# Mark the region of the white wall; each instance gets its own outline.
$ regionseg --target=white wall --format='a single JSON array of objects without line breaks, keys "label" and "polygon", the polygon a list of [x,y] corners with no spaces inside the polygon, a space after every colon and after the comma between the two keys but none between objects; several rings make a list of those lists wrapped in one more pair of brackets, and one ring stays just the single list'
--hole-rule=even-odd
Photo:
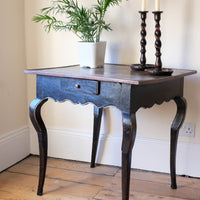
[{"label": "white wall", "polygon": [[0,129],[0,134],[27,125],[27,110],[25,106],[26,104],[26,79],[23,71],[25,68],[25,45],[24,36],[25,38],[24,29],[24,9],[23,0],[9,0],[5,1],[1,1],[0,6],[0,24],[1,28],[0,43],[1,44],[0,51],[0,63],[1,67],[0,86],[0,91],[1,101],[0,108],[1,112],[0,119],[1,124]]},{"label": "white wall", "polygon": [[26,78],[23,72],[25,68],[26,64],[25,55],[25,43],[24,20],[24,0],[7,0],[5,1],[0,1],[0,25],[1,29],[0,34],[0,80],[0,153],[0,160],[1,158],[0,167],[0,171],[11,165],[16,162],[25,157],[29,152],[29,134],[27,126],[28,121],[27,116],[28,114],[26,86]]},{"label": "white wall", "polygon": [[[172,2],[171,0],[161,1],[161,7],[164,12],[162,16],[161,26],[162,36],[162,58],[164,67],[183,68],[200,70],[199,57],[200,31],[199,20],[200,16],[199,12],[200,0],[177,0]],[[27,68],[41,68],[57,66],[63,66],[78,63],[76,44],[77,39],[72,33],[66,32],[57,32],[45,33],[40,24],[34,24],[31,20],[34,15],[39,12],[40,8],[48,5],[48,0],[43,1],[37,0],[25,0],[26,41],[27,63]],[[110,8],[107,18],[112,23],[113,31],[104,33],[102,39],[108,42],[106,57],[106,62],[131,64],[139,61],[140,52],[140,47],[139,43],[140,39],[140,18],[138,11],[141,6],[141,1],[137,0],[133,1],[123,1],[120,7]],[[85,106],[73,105],[70,103],[61,104],[50,101],[43,107],[43,114],[47,127],[65,130],[69,130],[83,135],[92,131],[92,115],[93,109],[92,105]],[[138,125],[138,136],[144,138],[150,138],[162,141],[169,141],[169,131],[170,125],[175,115],[176,109],[174,102],[165,103],[161,106],[155,106],[151,109],[146,110],[142,109],[138,111],[137,115]],[[188,102],[188,107],[187,116],[185,122],[195,123],[195,138],[188,138],[180,137],[180,141],[188,143],[200,143],[200,96],[198,90],[200,83],[200,74],[185,78],[185,96]],[[102,132],[111,137],[121,136],[122,127],[121,126],[121,115],[118,109],[112,108],[106,110],[104,115],[105,119],[102,124]],[[154,1],[148,1],[147,9],[149,10],[147,22],[147,63],[155,63],[154,32],[154,28],[155,24],[153,19]],[[35,77],[28,75],[28,103],[35,97]],[[36,145],[33,141],[32,146],[32,152],[36,152]],[[94,1],[83,0],[80,2],[89,4]],[[60,157],[71,158],[70,156],[60,155]],[[68,131],[61,133],[67,136]],[[103,153],[109,152],[109,148]],[[59,152],[56,156],[59,157]],[[51,152],[51,146],[49,148]]]}]

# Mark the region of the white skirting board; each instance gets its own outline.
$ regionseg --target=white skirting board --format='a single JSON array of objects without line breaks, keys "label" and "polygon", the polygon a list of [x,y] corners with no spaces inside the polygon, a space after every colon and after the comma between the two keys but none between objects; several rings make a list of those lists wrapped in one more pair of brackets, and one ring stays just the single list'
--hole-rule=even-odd
[{"label": "white skirting board", "polygon": [[[92,133],[85,132],[78,130],[78,131],[63,129],[48,128],[48,155],[51,157],[67,159],[90,162],[92,139]],[[152,171],[159,172],[169,173],[169,161],[170,149],[169,142],[165,140],[154,139],[137,137],[133,151],[132,160],[132,168]],[[186,175],[196,177],[200,177],[200,144],[181,142],[179,142],[177,150],[177,174],[182,175]],[[121,141],[122,139],[120,134],[112,134],[109,136],[105,136],[104,134],[100,134],[100,139],[98,152],[97,157],[97,163],[109,165],[121,166]],[[38,146],[37,135],[32,127],[30,128],[31,134],[31,154],[38,154]]]},{"label": "white skirting board", "polygon": [[9,167],[18,162],[30,154],[30,136],[29,129],[28,125],[17,130],[12,131],[4,134],[0,136],[0,171],[2,171]]}]

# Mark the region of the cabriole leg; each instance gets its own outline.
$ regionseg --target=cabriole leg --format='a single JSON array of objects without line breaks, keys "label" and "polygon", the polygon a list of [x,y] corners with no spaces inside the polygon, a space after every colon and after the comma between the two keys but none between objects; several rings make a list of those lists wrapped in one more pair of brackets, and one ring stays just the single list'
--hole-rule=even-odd
[{"label": "cabriole leg", "polygon": [[95,166],[96,155],[98,146],[99,138],[100,129],[102,116],[103,108],[99,108],[96,106],[94,106],[94,118],[93,133],[93,140],[92,149],[91,164],[91,168],[94,168]]},{"label": "cabriole leg", "polygon": [[182,97],[176,97],[174,100],[177,106],[177,112],[174,120],[171,126],[171,139],[170,156],[170,163],[171,181],[171,187],[172,189],[176,189],[177,188],[176,179],[176,158],[177,146],[179,131],[184,121],[186,113],[186,106],[187,108],[186,100]]},{"label": "cabriole leg", "polygon": [[47,131],[43,121],[41,117],[41,109],[42,105],[49,99],[43,99],[43,100],[36,98],[31,103],[29,109],[30,118],[34,127],[37,132],[38,136],[39,147],[40,157],[40,166],[39,177],[39,181],[37,195],[40,195],[40,197],[43,193],[43,187],[45,178],[47,159]]},{"label": "cabriole leg", "polygon": [[131,163],[131,159],[133,146],[135,141],[136,133],[136,118],[135,113],[131,114],[127,113],[122,113],[123,127],[123,132],[122,151],[122,200],[127,200],[129,199],[130,181]]}]

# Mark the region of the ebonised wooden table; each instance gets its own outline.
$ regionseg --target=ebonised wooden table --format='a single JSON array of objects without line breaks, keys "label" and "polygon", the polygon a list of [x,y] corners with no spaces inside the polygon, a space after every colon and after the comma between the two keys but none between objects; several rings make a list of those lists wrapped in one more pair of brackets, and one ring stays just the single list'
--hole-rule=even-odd
[{"label": "ebonised wooden table", "polygon": [[95,167],[95,161],[98,143],[101,120],[103,108],[111,106],[117,107],[122,113],[123,128],[122,153],[122,200],[129,200],[129,194],[131,159],[132,151],[136,135],[136,113],[139,108],[149,108],[156,104],[161,104],[170,100],[174,100],[177,106],[177,112],[171,126],[171,141],[170,158],[171,188],[177,189],[176,178],[176,153],[178,136],[179,130],[184,120],[186,112],[186,101],[183,96],[184,82],[184,77],[196,73],[196,71],[175,69],[172,76],[154,76],[148,75],[144,72],[132,72],[129,66],[123,65],[105,64],[104,68],[90,69],[77,66],[71,66],[45,69],[31,70],[26,70],[25,73],[37,75],[37,96],[30,105],[30,116],[32,123],[36,130],[38,135],[40,155],[40,163],[39,182],[37,194],[42,196],[46,170],[47,156],[47,131],[41,116],[41,106],[50,98],[60,102],[68,100],[76,104],[81,104],[94,103],[94,118],[93,141],[91,167]]}]

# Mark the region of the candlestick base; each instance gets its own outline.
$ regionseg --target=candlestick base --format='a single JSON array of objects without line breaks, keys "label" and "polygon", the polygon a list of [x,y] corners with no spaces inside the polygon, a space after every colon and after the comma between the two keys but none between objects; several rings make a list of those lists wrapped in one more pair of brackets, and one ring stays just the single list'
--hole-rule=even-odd
[{"label": "candlestick base", "polygon": [[154,69],[154,65],[150,64],[140,65],[142,64],[131,64],[130,67],[132,71],[142,71]]},{"label": "candlestick base", "polygon": [[131,70],[136,71],[144,71],[145,70],[145,66],[140,64],[134,64],[130,65]]},{"label": "candlestick base", "polygon": [[146,70],[147,73],[151,75],[158,76],[171,76],[173,72],[173,70],[169,68],[166,68],[156,69],[155,68],[151,70]]}]

